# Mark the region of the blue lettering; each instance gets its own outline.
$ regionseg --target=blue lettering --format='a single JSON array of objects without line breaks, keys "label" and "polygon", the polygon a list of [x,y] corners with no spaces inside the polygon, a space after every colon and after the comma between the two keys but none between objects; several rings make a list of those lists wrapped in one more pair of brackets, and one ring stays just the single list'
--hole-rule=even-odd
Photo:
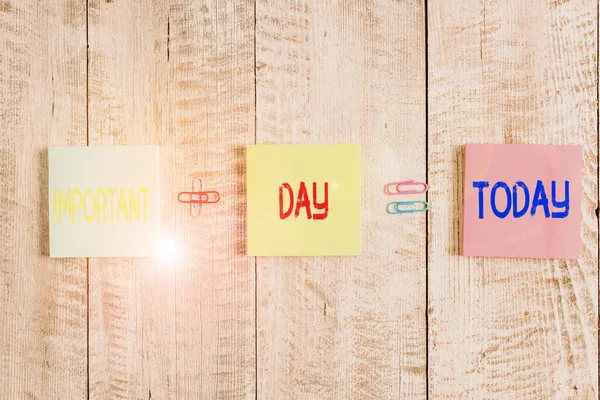
[{"label": "blue lettering", "polygon": [[552,218],[558,218],[560,219],[568,217],[570,207],[569,202],[569,181],[565,181],[565,201],[556,201],[556,181],[552,181],[552,204],[554,208],[560,209],[564,209],[564,211],[557,212],[552,212]]},{"label": "blue lettering", "polygon": [[[530,196],[528,188],[525,183],[521,181],[517,181],[513,188],[513,214],[514,218],[520,218],[526,214],[529,207],[530,201]],[[518,210],[517,199],[518,198],[517,191],[518,187],[522,188],[524,193],[524,197],[525,199],[524,204],[521,210]]]},{"label": "blue lettering", "polygon": [[545,192],[544,186],[541,180],[538,180],[536,186],[535,192],[533,198],[531,213],[531,216],[535,216],[537,209],[537,207],[542,206],[544,209],[544,213],[546,218],[550,217],[549,205],[547,196]]},{"label": "blue lettering", "polygon": [[[511,205],[511,198],[510,189],[506,183],[502,182],[497,182],[493,187],[491,193],[491,207],[494,214],[498,217],[503,219],[510,213]],[[507,202],[505,210],[501,212],[497,209],[496,204],[496,193],[499,188],[504,189],[506,194]]]},{"label": "blue lettering", "polygon": [[[518,181],[512,186],[512,191],[505,181],[500,181],[496,182],[491,189],[489,202],[493,214],[498,218],[505,219],[512,212],[513,218],[518,219],[528,215],[528,210],[532,217],[536,215],[539,207],[543,208],[544,218],[562,219],[567,218],[570,212],[570,183],[567,179],[564,184],[564,196],[562,200],[558,199],[557,181],[552,181],[552,190],[551,197],[552,213],[550,209],[550,200],[547,194],[544,184],[541,180],[537,180],[535,189],[532,196],[526,183],[522,181]],[[472,181],[473,188],[478,189],[478,219],[484,219],[485,207],[485,200],[484,189],[490,187],[490,182],[486,181]],[[506,195],[506,207],[502,210],[498,209],[498,190],[503,189]],[[523,193],[520,198],[519,191]]]},{"label": "blue lettering", "polygon": [[474,181],[473,183],[473,187],[479,189],[478,193],[479,207],[479,219],[483,219],[484,217],[484,197],[483,192],[484,188],[490,187],[489,182],[485,181]]}]

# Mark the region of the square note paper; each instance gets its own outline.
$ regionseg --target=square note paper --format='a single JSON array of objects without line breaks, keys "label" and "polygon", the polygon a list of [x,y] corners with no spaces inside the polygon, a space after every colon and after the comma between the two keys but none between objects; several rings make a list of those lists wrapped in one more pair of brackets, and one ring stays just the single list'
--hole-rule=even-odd
[{"label": "square note paper", "polygon": [[159,148],[155,146],[136,146],[112,147],[55,147],[49,149],[49,199],[50,257],[154,257],[159,225]]},{"label": "square note paper", "polygon": [[361,205],[360,172],[360,150],[358,145],[256,145],[247,147],[247,242],[248,254],[252,256],[347,256],[360,254],[361,241],[360,210]]},{"label": "square note paper", "polygon": [[463,255],[472,256],[550,258],[577,259],[580,253],[581,191],[582,146],[534,145],[502,145],[468,144],[465,148]]}]

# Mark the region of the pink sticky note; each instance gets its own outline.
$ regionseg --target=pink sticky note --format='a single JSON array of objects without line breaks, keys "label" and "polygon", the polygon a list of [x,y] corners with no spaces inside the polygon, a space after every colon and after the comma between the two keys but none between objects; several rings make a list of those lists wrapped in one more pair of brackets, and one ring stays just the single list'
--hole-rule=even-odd
[{"label": "pink sticky note", "polygon": [[468,256],[554,258],[577,259],[580,254],[581,190],[582,146],[535,145],[467,144],[465,149],[463,223],[462,255]]}]

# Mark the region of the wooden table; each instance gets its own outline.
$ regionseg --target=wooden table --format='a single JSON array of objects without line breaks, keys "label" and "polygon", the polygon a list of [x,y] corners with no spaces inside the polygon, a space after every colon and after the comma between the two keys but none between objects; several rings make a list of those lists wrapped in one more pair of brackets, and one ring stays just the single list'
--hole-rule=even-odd
[{"label": "wooden table", "polygon": [[[232,0],[0,0],[0,10],[0,366],[0,399],[598,399],[598,2],[588,0]],[[579,261],[467,258],[459,256],[463,144],[468,142],[584,144],[582,254]],[[162,231],[182,243],[185,257],[175,269],[142,259],[48,259],[47,146],[154,144],[161,145]],[[363,256],[354,258],[252,258],[245,256],[245,145],[257,143],[359,143],[363,151]],[[398,179],[428,180],[429,215],[388,216],[383,184]],[[205,208],[202,218],[193,220],[175,198],[198,176],[224,196],[219,205]]]}]

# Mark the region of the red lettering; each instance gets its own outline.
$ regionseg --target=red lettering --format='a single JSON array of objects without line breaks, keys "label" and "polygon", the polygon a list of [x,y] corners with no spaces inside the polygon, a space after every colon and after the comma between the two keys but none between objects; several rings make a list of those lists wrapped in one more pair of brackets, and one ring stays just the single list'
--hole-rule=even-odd
[{"label": "red lettering", "polygon": [[[324,181],[324,193],[322,202],[318,202],[317,182],[313,182],[312,187],[312,205],[305,182],[300,182],[298,193],[295,205],[295,210],[294,214],[295,218],[299,218],[302,208],[305,208],[307,219],[324,220],[328,217],[329,209],[328,183]],[[289,218],[294,210],[294,192],[289,183],[283,183],[279,189],[279,217],[283,220]],[[284,210],[284,189],[286,189],[289,197],[289,203],[287,210]],[[313,206],[316,213],[313,214]]]},{"label": "red lettering", "polygon": [[[283,183],[279,189],[279,211],[280,219],[286,219],[292,214],[294,203],[293,205],[294,197],[293,190],[288,183]],[[283,205],[284,199],[283,190],[284,188],[288,190],[289,197],[290,201],[289,202],[289,207],[288,209],[284,214],[283,209]]]},{"label": "red lettering", "polygon": [[306,210],[307,217],[309,220],[312,219],[312,214],[310,209],[311,207],[310,201],[308,195],[306,186],[304,182],[301,182],[296,206],[295,217],[299,217],[300,212],[300,208],[304,207]]},{"label": "red lettering", "polygon": [[313,184],[313,205],[316,210],[324,210],[324,212],[320,214],[315,212],[312,217],[316,220],[323,220],[327,218],[328,214],[328,184],[326,181],[324,184],[324,201],[321,203],[318,202],[317,197],[317,184],[315,181]]}]

